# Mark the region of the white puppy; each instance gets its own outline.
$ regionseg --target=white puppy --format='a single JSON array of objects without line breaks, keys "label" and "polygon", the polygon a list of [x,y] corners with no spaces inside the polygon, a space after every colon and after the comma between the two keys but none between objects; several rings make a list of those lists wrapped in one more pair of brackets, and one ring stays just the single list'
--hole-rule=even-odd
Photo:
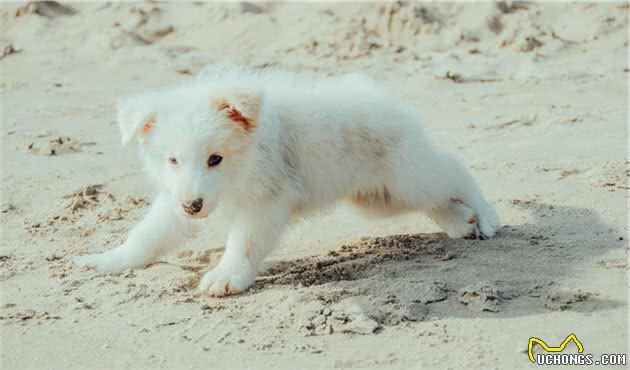
[{"label": "white puppy", "polygon": [[196,82],[170,90],[146,93],[121,101],[118,107],[118,120],[123,142],[137,138],[144,167],[158,191],[147,215],[131,232],[123,245],[104,253],[79,257],[79,263],[95,266],[98,271],[113,272],[147,265],[169,248],[176,247],[190,228],[190,219],[205,217],[219,206],[232,223],[222,259],[214,269],[203,276],[199,286],[216,297],[244,291],[254,283],[257,269],[278,239],[284,227],[292,217],[344,199],[366,214],[386,215],[415,210],[425,211],[451,238],[470,237],[483,239],[494,236],[499,224],[495,211],[484,199],[475,181],[455,158],[438,150],[426,137],[415,114],[367,78],[356,75],[334,78],[309,76],[279,72],[258,73],[239,69],[220,69],[200,77]]}]

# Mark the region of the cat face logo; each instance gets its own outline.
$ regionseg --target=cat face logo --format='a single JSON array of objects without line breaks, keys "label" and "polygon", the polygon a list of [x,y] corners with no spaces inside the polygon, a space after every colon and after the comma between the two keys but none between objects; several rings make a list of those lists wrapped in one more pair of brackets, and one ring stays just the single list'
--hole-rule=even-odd
[{"label": "cat face logo", "polygon": [[567,344],[571,341],[575,343],[578,348],[578,353],[582,353],[584,349],[582,344],[572,332],[558,347],[551,347],[547,345],[544,341],[540,339],[535,337],[530,337],[528,345],[528,352],[529,358],[532,363],[536,362],[533,352],[533,347],[534,343],[539,344],[545,351],[550,352],[560,352],[564,350]]}]

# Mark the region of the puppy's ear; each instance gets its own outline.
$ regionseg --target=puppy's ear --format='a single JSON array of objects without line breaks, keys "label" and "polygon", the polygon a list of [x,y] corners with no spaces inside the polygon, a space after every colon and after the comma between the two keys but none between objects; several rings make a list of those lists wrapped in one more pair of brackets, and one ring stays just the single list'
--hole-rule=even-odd
[{"label": "puppy's ear", "polygon": [[155,117],[152,106],[148,97],[140,95],[119,100],[117,104],[117,118],[121,136],[122,144],[125,145],[135,136],[141,142],[151,131],[155,124]]},{"label": "puppy's ear", "polygon": [[257,126],[262,102],[262,96],[260,92],[254,91],[232,91],[222,94],[218,97],[211,100],[211,109],[214,109],[234,123],[249,133],[254,131]]}]

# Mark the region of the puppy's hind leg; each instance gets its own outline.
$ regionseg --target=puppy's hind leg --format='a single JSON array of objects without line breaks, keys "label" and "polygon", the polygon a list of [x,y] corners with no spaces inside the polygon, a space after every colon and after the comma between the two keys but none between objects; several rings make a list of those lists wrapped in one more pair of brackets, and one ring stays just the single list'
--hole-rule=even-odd
[{"label": "puppy's hind leg", "polygon": [[474,179],[455,158],[449,155],[440,153],[438,162],[441,166],[440,182],[443,190],[438,195],[442,197],[434,208],[427,210],[427,214],[441,227],[445,230],[450,237],[457,238],[463,237],[468,238],[485,239],[492,238],[499,227],[499,220],[494,208],[486,202],[477,183]]},{"label": "puppy's hind leg", "polygon": [[498,218],[493,208],[486,203],[477,184],[473,178],[455,158],[450,155],[439,152],[426,146],[424,151],[414,156],[407,155],[399,157],[394,175],[389,187],[393,190],[393,194],[405,204],[412,208],[422,210],[430,217],[452,238],[471,238],[486,239],[494,236],[499,226]]}]

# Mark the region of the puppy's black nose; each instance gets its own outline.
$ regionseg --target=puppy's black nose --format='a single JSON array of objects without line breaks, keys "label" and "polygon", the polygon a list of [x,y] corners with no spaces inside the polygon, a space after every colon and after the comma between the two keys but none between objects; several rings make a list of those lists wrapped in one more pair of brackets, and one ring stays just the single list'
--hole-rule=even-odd
[{"label": "puppy's black nose", "polygon": [[189,202],[182,204],[183,208],[184,208],[185,212],[192,215],[197,213],[202,210],[203,204],[203,199],[199,198],[191,202]]}]

